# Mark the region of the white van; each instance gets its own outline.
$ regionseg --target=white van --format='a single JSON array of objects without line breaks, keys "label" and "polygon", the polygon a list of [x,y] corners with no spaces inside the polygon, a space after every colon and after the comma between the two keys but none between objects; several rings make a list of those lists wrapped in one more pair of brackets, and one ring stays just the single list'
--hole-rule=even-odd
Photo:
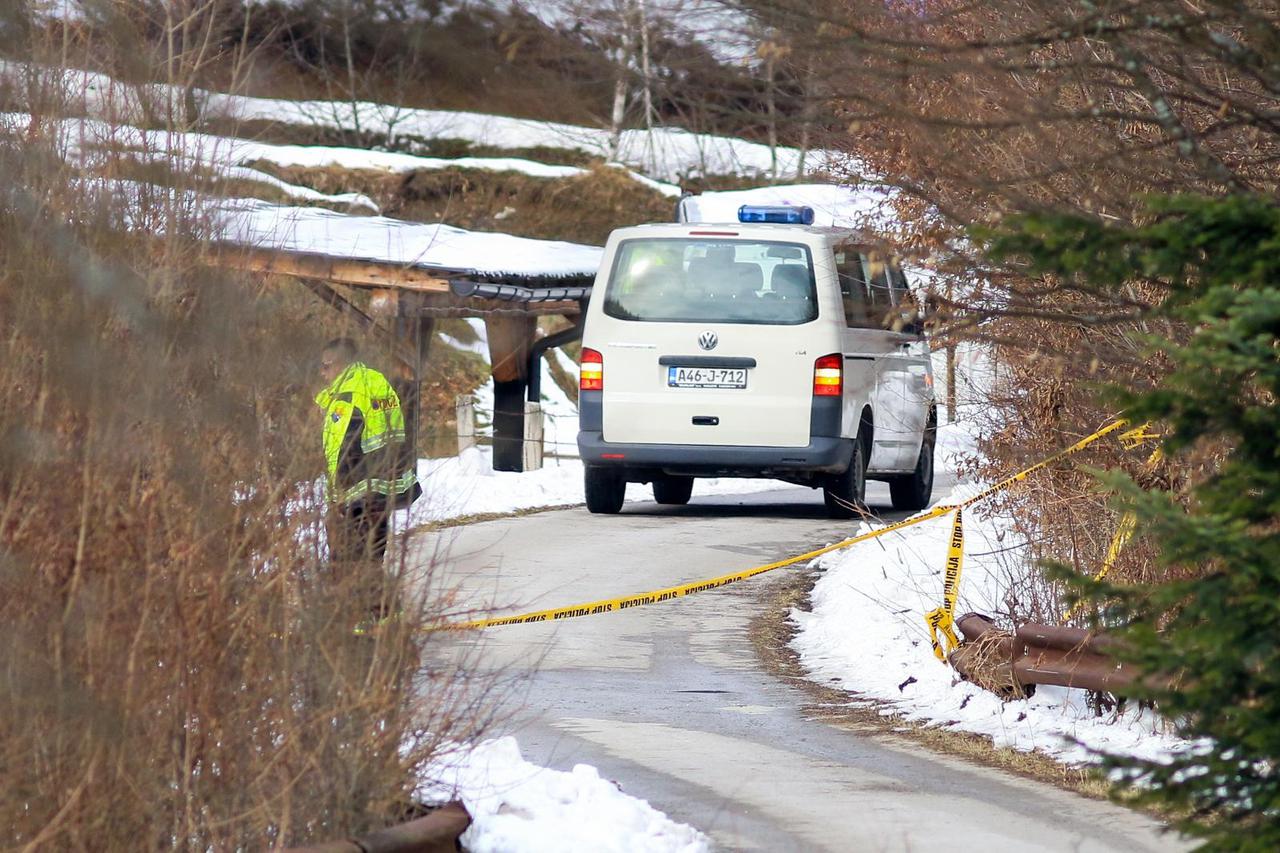
[{"label": "white van", "polygon": [[902,271],[892,259],[877,257],[852,231],[811,226],[811,209],[742,207],[738,223],[719,225],[680,223],[648,225],[615,230],[609,238],[585,317],[581,363],[579,448],[585,468],[585,502],[592,513],[616,513],[621,509],[626,482],[651,482],[658,503],[686,504],[696,477],[767,477],[823,489],[829,515],[846,519],[864,513],[866,478],[888,481],[895,509],[913,510],[927,507],[932,493],[936,410],[930,361]]}]

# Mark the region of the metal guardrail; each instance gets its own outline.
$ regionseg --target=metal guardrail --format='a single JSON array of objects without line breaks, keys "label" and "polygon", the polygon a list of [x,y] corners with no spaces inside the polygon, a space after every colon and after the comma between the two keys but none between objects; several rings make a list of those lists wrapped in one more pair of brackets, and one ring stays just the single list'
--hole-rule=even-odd
[{"label": "metal guardrail", "polygon": [[1116,640],[1108,635],[1077,628],[1030,623],[1020,626],[1012,633],[998,629],[990,618],[969,612],[955,622],[966,641],[949,656],[950,664],[966,679],[1008,698],[1021,698],[1032,694],[1036,685],[1066,686],[1101,692],[1122,693],[1138,680],[1133,667],[1113,658]]},{"label": "metal guardrail", "polygon": [[327,842],[316,845],[286,849],[281,853],[456,853],[460,848],[459,838],[471,824],[471,817],[462,802],[454,801],[436,809],[426,816],[407,823],[375,831],[346,840]]}]

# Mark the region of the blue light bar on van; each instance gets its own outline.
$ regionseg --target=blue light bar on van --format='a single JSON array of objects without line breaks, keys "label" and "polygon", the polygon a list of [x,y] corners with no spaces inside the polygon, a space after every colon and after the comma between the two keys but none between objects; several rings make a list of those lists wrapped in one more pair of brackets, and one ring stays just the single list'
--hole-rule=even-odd
[{"label": "blue light bar on van", "polygon": [[766,223],[812,225],[814,220],[814,212],[812,208],[805,206],[766,206],[744,205],[739,208],[738,215],[739,222],[746,223]]}]

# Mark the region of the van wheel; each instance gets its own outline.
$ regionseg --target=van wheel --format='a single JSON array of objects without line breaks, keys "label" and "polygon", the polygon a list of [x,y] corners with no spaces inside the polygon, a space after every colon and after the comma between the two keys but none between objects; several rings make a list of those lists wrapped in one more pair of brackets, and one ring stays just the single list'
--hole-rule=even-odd
[{"label": "van wheel", "polygon": [[673,505],[686,505],[690,499],[693,486],[694,478],[690,476],[678,476],[666,475],[653,480],[652,486],[655,499],[658,504]]},{"label": "van wheel", "polygon": [[599,514],[617,514],[621,509],[625,498],[626,481],[620,470],[595,466],[586,466],[584,470],[584,488],[586,504],[589,512]]},{"label": "van wheel", "polygon": [[834,475],[824,488],[824,500],[829,518],[840,519],[860,518],[867,514],[865,499],[866,482],[865,449],[863,441],[859,439],[855,444],[853,457],[847,470],[839,475]]},{"label": "van wheel", "polygon": [[934,428],[930,428],[925,431],[919,458],[912,474],[893,478],[889,482],[892,504],[896,510],[916,511],[925,509],[931,500],[934,475],[934,450],[936,439]]}]

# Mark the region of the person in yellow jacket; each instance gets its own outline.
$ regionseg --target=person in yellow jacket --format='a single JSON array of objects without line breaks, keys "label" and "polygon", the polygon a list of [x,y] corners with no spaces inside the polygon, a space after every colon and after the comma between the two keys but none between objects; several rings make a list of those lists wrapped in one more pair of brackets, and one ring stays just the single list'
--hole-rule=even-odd
[{"label": "person in yellow jacket", "polygon": [[328,384],[314,399],[324,411],[323,444],[327,468],[328,499],[334,510],[329,538],[331,559],[336,562],[375,561],[380,564],[385,553],[390,515],[394,510],[407,507],[423,493],[416,477],[415,462],[405,442],[404,414],[397,394],[382,374],[357,360],[357,346],[350,337],[331,340],[321,352],[321,375]]}]

